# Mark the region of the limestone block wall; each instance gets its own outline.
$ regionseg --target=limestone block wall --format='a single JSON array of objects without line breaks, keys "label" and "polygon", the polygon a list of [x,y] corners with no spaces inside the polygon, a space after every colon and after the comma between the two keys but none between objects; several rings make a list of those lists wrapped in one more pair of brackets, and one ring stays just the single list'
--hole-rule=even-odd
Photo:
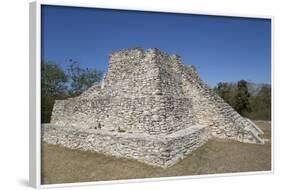
[{"label": "limestone block wall", "polygon": [[120,129],[129,132],[146,132],[150,134],[170,133],[193,125],[196,123],[191,111],[192,104],[191,97],[183,97],[178,78],[177,82],[169,76],[169,65],[172,61],[176,62],[175,58],[163,53],[156,49],[152,49],[145,51],[141,49],[131,49],[111,54],[109,69],[102,82],[102,84],[96,85],[88,90],[78,97],[66,100],[60,100],[55,102],[51,123],[67,126],[93,128],[101,127],[108,130],[116,130]]},{"label": "limestone block wall", "polygon": [[109,57],[109,68],[102,82],[92,87],[78,97],[65,100],[56,101],[53,110],[51,123],[62,126],[89,129],[101,128],[110,131],[114,131],[123,130],[127,132],[140,133],[145,133],[153,135],[160,134],[168,134],[200,124],[209,126],[211,130],[211,137],[224,138],[236,140],[243,142],[256,143],[263,143],[262,139],[258,136],[263,133],[257,126],[248,120],[242,117],[209,88],[199,77],[194,68],[183,64],[179,56],[166,54],[157,49],[151,49],[145,50],[138,48],[131,48],[112,53]]},{"label": "limestone block wall", "polygon": [[176,163],[197,148],[207,142],[208,138],[208,127],[202,126],[196,126],[168,135],[157,135],[139,134],[137,135],[132,133],[110,132],[102,130],[79,130],[72,128],[65,128],[51,124],[42,124],[42,140],[50,144],[56,144],[73,149],[77,149],[87,151],[95,151],[107,155],[111,155],[119,157],[123,157],[140,161],[150,165],[161,167],[167,167]]}]

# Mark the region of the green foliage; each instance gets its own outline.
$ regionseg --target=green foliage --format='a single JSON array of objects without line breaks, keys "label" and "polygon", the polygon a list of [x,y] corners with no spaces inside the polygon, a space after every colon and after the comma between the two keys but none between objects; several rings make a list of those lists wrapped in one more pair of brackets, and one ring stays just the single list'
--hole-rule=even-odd
[{"label": "green foliage", "polygon": [[70,80],[71,84],[71,89],[70,87],[69,92],[70,96],[75,96],[79,95],[84,91],[90,87],[95,83],[100,81],[102,76],[102,72],[92,69],[87,68],[85,69],[80,67],[78,63],[76,62],[71,61],[71,63],[68,69],[68,76]]},{"label": "green foliage", "polygon": [[191,68],[195,71],[197,71],[196,67],[194,66],[196,65],[190,65]]},{"label": "green foliage", "polygon": [[214,90],[217,94],[221,97],[231,106],[238,112],[242,115],[249,118],[259,120],[271,120],[271,86],[264,84],[258,84],[250,83],[244,80],[241,80],[236,83],[228,83],[222,82],[218,83]]},{"label": "green foliage", "polygon": [[41,67],[41,123],[49,123],[51,118],[51,114],[53,109],[53,107],[55,100],[64,99],[71,97],[76,96],[80,94],[91,86],[95,83],[101,80],[102,73],[94,69],[84,69],[79,66],[77,62],[71,62],[68,68],[67,72],[60,68],[58,64],[47,62],[42,62]]},{"label": "green foliage", "polygon": [[250,102],[252,112],[248,113],[247,112],[247,116],[254,119],[267,120],[271,120],[271,87],[268,85],[263,85],[255,97],[251,97]]},{"label": "green foliage", "polygon": [[53,106],[56,99],[63,99],[66,97],[66,93],[67,85],[66,87],[67,77],[64,72],[57,64],[51,63],[42,63],[41,66],[41,121],[42,123],[46,123],[50,122]]},{"label": "green foliage", "polygon": [[238,113],[244,115],[244,113],[249,112],[251,111],[250,106],[250,100],[249,102],[250,95],[248,91],[247,82],[244,80],[239,80],[237,86],[237,93],[235,97],[235,103],[234,107]]},{"label": "green foliage", "polygon": [[225,82],[219,82],[215,88],[214,87],[214,91],[228,103],[228,104],[233,105],[234,105],[235,100],[235,96],[236,94],[234,90],[233,85]]},{"label": "green foliage", "polygon": [[65,93],[66,92],[66,88],[67,76],[64,72],[57,64],[53,63],[42,63],[41,66],[41,90],[42,94],[44,94],[48,96],[59,96]]}]

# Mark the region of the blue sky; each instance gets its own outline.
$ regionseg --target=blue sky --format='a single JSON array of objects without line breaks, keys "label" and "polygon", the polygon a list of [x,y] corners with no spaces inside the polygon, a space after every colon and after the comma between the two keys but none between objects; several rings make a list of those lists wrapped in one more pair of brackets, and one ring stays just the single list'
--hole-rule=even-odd
[{"label": "blue sky", "polygon": [[212,87],[220,81],[233,82],[242,79],[258,83],[271,83],[271,21],[267,19],[241,18],[182,14],[158,13],[135,11],[123,11],[100,9],[51,6],[43,6],[42,11],[42,60],[54,62],[60,65],[64,69],[69,63],[69,58],[79,62],[82,67],[94,68],[103,71],[107,71],[109,53],[120,49],[133,47],[152,48],[158,48],[170,54],[179,54],[185,64],[192,64],[196,66],[198,72],[203,80]]}]

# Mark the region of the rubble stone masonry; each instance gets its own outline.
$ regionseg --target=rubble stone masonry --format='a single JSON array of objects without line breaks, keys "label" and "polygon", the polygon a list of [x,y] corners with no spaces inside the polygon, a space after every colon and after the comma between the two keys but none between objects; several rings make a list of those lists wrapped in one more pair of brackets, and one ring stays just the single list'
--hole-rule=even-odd
[{"label": "rubble stone masonry", "polygon": [[109,57],[109,69],[101,83],[94,85],[78,97],[56,101],[52,113],[51,124],[42,124],[43,141],[52,144],[60,144],[69,148],[96,151],[104,154],[125,157],[135,159],[148,164],[163,167],[167,167],[172,165],[206,142],[210,138],[229,139],[247,143],[264,143],[259,135],[264,133],[252,122],[241,116],[230,106],[207,86],[199,77],[195,69],[191,66],[183,64],[179,56],[166,54],[157,49],[149,49],[131,48],[112,53]]}]

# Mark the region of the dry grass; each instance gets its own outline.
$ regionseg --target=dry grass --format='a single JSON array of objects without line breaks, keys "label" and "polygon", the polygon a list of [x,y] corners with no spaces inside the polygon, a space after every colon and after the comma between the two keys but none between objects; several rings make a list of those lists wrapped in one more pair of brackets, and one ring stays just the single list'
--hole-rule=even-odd
[{"label": "dry grass", "polygon": [[[256,171],[262,171],[271,170],[271,142],[264,145],[246,144],[232,141],[218,140],[210,140],[208,143],[194,151],[194,152],[175,165],[166,169],[151,166],[132,160],[107,156],[93,152],[86,152],[68,149],[60,146],[44,144],[42,146],[42,176],[43,184],[67,183],[76,182],[83,182],[107,180],[129,179],[171,176],[181,176],[205,174]],[[270,122],[257,121],[256,123],[265,133],[264,138],[271,138]]]}]

